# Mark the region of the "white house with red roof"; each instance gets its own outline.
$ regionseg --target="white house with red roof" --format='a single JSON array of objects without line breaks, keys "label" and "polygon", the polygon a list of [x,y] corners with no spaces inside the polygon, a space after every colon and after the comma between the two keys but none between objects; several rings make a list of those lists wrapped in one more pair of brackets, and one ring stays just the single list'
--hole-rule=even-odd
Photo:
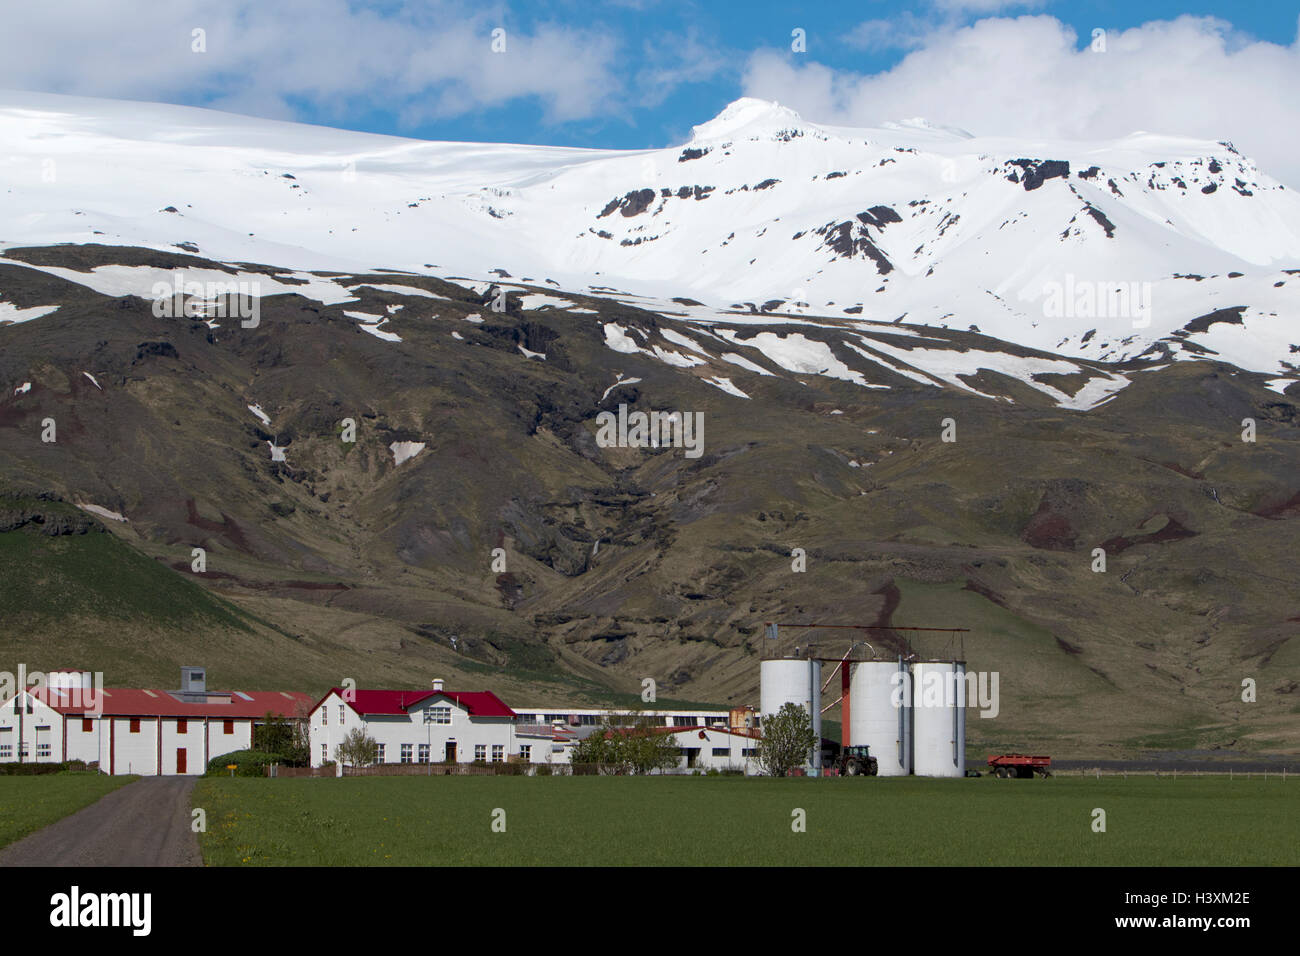
[{"label": "white house with red roof", "polygon": [[513,757],[534,764],[567,760],[567,748],[574,734],[545,726],[519,724],[515,712],[489,691],[468,692],[444,690],[440,680],[434,680],[432,690],[368,690],[336,687],[330,690],[311,710],[308,724],[313,767],[337,759],[337,747],[354,727],[363,729],[379,746],[379,763],[408,764],[485,762],[502,763]]},{"label": "white house with red roof", "polygon": [[306,694],[291,692],[208,691],[204,667],[182,667],[182,689],[94,688],[89,674],[72,671],[53,672],[45,687],[19,689],[14,696],[0,704],[0,761],[59,762],[70,760],[97,762],[101,771],[109,774],[200,775],[212,758],[251,747],[254,725],[262,722],[267,713],[291,720],[303,720],[312,700]]}]

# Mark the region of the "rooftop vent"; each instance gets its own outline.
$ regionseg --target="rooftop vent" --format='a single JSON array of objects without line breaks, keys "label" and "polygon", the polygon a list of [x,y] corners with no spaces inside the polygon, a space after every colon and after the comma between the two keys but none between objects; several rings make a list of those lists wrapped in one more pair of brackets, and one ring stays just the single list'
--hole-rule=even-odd
[{"label": "rooftop vent", "polygon": [[206,667],[194,666],[181,666],[181,692],[187,694],[206,694]]}]

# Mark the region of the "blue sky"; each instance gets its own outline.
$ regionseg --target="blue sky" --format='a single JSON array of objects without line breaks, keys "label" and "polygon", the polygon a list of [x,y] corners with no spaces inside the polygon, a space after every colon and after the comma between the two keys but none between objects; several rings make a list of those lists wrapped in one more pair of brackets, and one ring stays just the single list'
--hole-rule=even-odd
[{"label": "blue sky", "polygon": [[[1110,138],[1138,129],[1234,141],[1261,162],[1300,180],[1300,138],[1291,92],[1300,87],[1296,5],[1268,1],[1229,5],[1180,0],[869,0],[803,5],[767,0],[551,0],[544,2],[282,0],[46,0],[10,9],[0,44],[0,87],[167,102],[421,138],[629,148],[673,145],[742,94],[780,100],[814,122],[863,125],[918,116],[983,134]],[[806,51],[791,50],[794,29],[805,30]],[[1106,49],[1092,49],[1093,30],[1106,30]],[[492,32],[504,28],[504,51],[492,51]]]},{"label": "blue sky", "polygon": [[[743,81],[748,54],[763,49],[778,51],[792,63],[812,60],[836,70],[872,74],[893,69],[908,51],[889,44],[889,30],[883,26],[875,42],[866,42],[857,31],[867,21],[895,21],[894,42],[903,42],[911,31],[939,21],[968,24],[988,16],[979,7],[1001,9],[1000,16],[1051,15],[1075,31],[1080,48],[1090,45],[1094,28],[1125,29],[1186,15],[1223,18],[1244,36],[1288,47],[1295,42],[1300,5],[1271,2],[1226,3],[1099,0],[1093,2],[971,3],[973,9],[945,11],[943,5],[923,0],[874,0],[804,5],[774,0],[605,4],[569,2],[514,4],[502,24],[529,33],[542,23],[584,24],[618,36],[628,75],[654,69],[663,53],[653,38],[664,35],[663,45],[697,43],[715,48],[719,55],[707,73],[694,80],[685,77],[659,102],[641,102],[632,110],[562,122],[546,122],[536,102],[516,101],[496,109],[403,128],[391,112],[379,111],[354,117],[355,128],[428,138],[503,141],[624,148],[673,145],[688,137],[691,125],[705,121],[746,91]],[[806,30],[806,53],[791,52],[791,31],[798,26]]]}]

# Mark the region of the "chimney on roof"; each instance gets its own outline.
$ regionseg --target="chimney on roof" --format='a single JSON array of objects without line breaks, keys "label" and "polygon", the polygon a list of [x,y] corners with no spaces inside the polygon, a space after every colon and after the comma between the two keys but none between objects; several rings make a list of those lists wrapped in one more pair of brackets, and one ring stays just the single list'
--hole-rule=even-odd
[{"label": "chimney on roof", "polygon": [[434,692],[441,692],[443,689],[443,679],[439,678],[440,679],[433,679],[432,684]]},{"label": "chimney on roof", "polygon": [[206,668],[199,666],[181,666],[181,693],[186,694],[197,694],[202,695],[206,694]]}]

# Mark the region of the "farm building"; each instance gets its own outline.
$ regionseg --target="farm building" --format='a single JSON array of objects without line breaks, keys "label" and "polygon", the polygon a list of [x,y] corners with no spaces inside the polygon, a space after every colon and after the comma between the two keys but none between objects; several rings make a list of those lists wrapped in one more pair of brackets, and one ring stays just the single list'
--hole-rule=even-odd
[{"label": "farm building", "polygon": [[679,727],[718,726],[735,728],[757,726],[757,716],[752,708],[742,707],[729,710],[691,710],[687,709],[634,711],[623,709],[586,709],[550,706],[514,707],[522,722],[578,727],[608,724],[618,726],[624,720],[644,720],[662,727]]},{"label": "farm building", "polygon": [[45,687],[21,690],[0,705],[0,762],[60,762],[74,759],[97,764],[102,772],[113,774],[171,775],[201,775],[212,758],[251,747],[254,725],[263,721],[266,714],[301,721],[312,700],[303,693],[282,692],[207,691],[204,667],[183,667],[181,690],[110,688],[93,688],[89,673],[54,671]]},{"label": "farm building", "polygon": [[378,743],[378,763],[426,764],[431,763],[502,763],[513,757],[529,763],[547,763],[567,760],[567,747],[574,734],[540,723],[519,722],[519,716],[491,691],[465,692],[443,690],[442,681],[434,681],[432,690],[371,690],[334,688],[311,709],[308,722],[312,766],[337,759],[337,747],[352,729],[361,728]]}]

